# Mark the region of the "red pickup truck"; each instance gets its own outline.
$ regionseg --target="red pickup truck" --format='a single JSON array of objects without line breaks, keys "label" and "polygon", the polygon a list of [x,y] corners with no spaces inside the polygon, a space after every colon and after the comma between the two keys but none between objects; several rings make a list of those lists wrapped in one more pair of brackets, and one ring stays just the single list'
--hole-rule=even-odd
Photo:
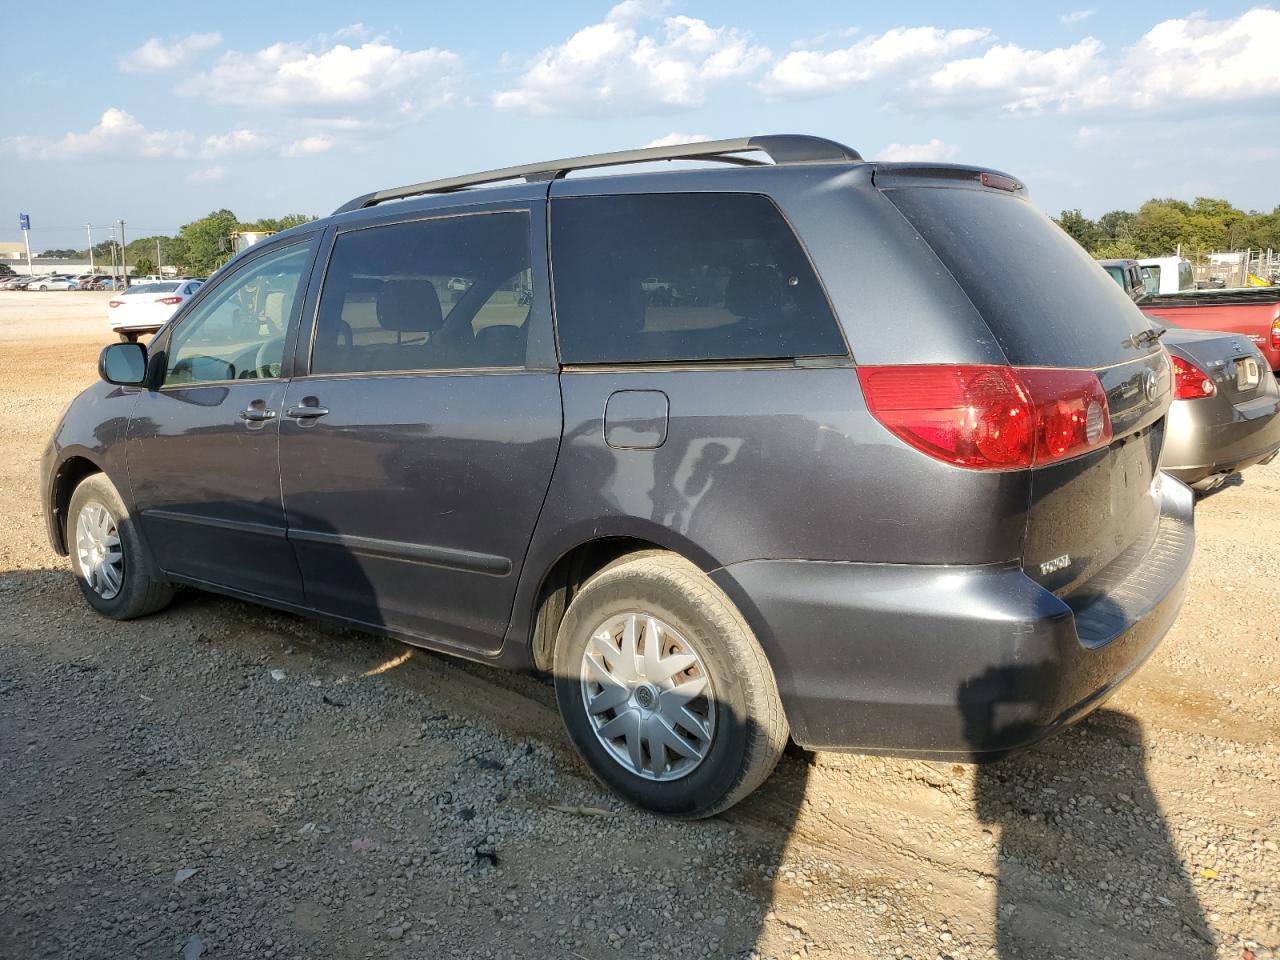
[{"label": "red pickup truck", "polygon": [[1242,334],[1249,337],[1263,353],[1270,367],[1280,378],[1280,287],[1249,288],[1188,291],[1172,294],[1144,296],[1137,300],[1138,307],[1149,316],[1181,328]]}]

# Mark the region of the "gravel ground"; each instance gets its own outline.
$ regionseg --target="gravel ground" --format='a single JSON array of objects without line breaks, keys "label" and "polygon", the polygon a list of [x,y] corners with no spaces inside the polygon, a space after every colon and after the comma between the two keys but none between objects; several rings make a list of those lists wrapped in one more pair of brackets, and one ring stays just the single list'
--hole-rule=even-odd
[{"label": "gravel ground", "polygon": [[92,615],[45,538],[35,491],[40,451],[64,404],[92,377],[106,312],[103,294],[0,294],[0,485],[4,490],[0,562],[0,958],[249,957],[541,957],[589,960],[617,957],[1274,958],[1280,945],[1280,668],[1279,664],[1280,464],[1258,469],[1201,502],[1193,584],[1182,617],[1150,663],[1095,717],[1034,750],[989,768],[792,751],[759,793],[721,818],[690,824],[668,822],[625,808],[591,781],[562,732],[548,685],[213,596],[186,593],[162,615],[122,625]]}]

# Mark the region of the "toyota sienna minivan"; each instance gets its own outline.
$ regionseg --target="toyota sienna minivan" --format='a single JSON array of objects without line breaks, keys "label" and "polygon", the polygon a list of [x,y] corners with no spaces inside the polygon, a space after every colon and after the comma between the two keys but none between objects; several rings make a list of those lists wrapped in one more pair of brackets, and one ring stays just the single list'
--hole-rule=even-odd
[{"label": "toyota sienna minivan", "polygon": [[[97,382],[70,405],[43,458],[43,493],[50,534],[95,610],[120,620],[160,611],[179,587],[192,587],[334,620],[477,661],[551,674],[568,733],[598,778],[630,802],[672,817],[699,817],[727,809],[766,779],[789,738],[804,747],[966,760],[990,760],[1063,727],[1097,706],[1150,655],[1180,609],[1193,545],[1191,491],[1157,471],[1171,394],[1170,362],[1150,324],[1120,288],[1003,173],[958,165],[864,162],[854,149],[810,136],[765,136],[538,163],[376,192],[254,246],[221,269],[148,343],[106,346]],[[712,161],[693,168],[626,172],[626,164],[669,159]],[[566,176],[609,166],[615,176]]]}]

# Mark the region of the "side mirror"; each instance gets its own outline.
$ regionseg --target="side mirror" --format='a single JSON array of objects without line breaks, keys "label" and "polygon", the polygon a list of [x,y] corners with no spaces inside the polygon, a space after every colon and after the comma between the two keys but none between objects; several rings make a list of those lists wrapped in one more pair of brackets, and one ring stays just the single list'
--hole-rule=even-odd
[{"label": "side mirror", "polygon": [[146,378],[147,366],[147,353],[144,345],[136,343],[118,343],[108,345],[102,350],[99,358],[98,369],[100,377],[108,383],[125,386],[137,386],[143,384]]}]

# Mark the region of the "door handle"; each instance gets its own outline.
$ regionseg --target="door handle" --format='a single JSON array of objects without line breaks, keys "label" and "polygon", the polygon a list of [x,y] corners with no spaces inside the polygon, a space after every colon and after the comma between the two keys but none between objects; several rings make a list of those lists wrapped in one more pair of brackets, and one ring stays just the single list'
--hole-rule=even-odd
[{"label": "door handle", "polygon": [[326,415],[330,412],[327,408],[316,405],[304,404],[289,408],[286,412],[287,417],[300,420],[315,419]]},{"label": "door handle", "polygon": [[252,422],[263,422],[273,420],[276,416],[276,411],[257,407],[251,407],[239,413],[239,418],[245,421]]}]

